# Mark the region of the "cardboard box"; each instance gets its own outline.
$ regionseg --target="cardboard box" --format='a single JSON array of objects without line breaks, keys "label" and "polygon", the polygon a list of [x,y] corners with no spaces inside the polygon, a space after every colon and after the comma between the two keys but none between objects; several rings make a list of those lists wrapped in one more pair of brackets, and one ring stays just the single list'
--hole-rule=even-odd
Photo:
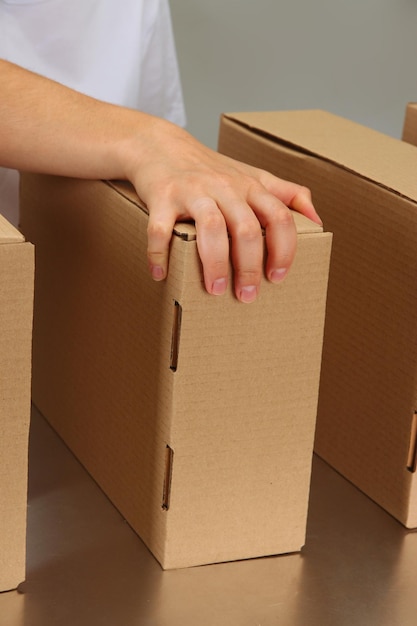
[{"label": "cardboard box", "polygon": [[315,449],[319,455],[410,529],[417,525],[416,443],[417,369],[417,148],[324,111],[290,111],[224,115],[218,144],[222,152],[308,186],[312,191],[316,207],[326,226],[334,235],[329,283]]},{"label": "cardboard box", "polygon": [[177,224],[173,237],[168,280],[157,284],[150,278],[146,260],[147,216],[131,187],[124,183],[95,182],[26,175],[22,176],[22,231],[36,244],[37,260],[34,336],[33,401],[67,443],[165,569],[299,551],[304,543],[319,380],[331,235],[301,216],[297,219],[300,246],[294,268],[282,287],[263,282],[260,300],[250,305],[241,305],[230,291],[222,297],[209,296],[204,289],[193,224]]},{"label": "cardboard box", "polygon": [[25,578],[26,531],[28,447],[28,440],[30,415],[31,369],[31,342],[33,303],[34,265],[33,245],[25,242],[23,236],[0,215],[0,591],[15,589]]},{"label": "cardboard box", "polygon": [[411,144],[417,146],[417,103],[408,103],[406,108],[406,112],[403,127],[402,140]]}]

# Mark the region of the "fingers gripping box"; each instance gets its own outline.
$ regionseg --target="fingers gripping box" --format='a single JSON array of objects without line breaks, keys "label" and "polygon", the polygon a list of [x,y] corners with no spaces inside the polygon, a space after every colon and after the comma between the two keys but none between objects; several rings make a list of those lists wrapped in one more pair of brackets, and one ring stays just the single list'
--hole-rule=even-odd
[{"label": "fingers gripping box", "polygon": [[27,489],[28,445],[30,414],[31,370],[31,353],[33,302],[34,262],[33,246],[25,241],[22,235],[0,215],[0,591],[15,589],[25,578]]},{"label": "fingers gripping box", "polygon": [[36,244],[37,256],[34,337],[33,398],[38,408],[55,428],[165,569],[299,551],[304,543],[318,391],[331,235],[302,216],[297,216],[298,255],[286,283],[276,287],[264,280],[259,301],[247,306],[236,301],[232,288],[222,297],[209,296],[204,289],[193,224],[176,224],[171,246],[168,280],[157,283],[150,278],[146,258],[147,215],[133,189],[126,183],[96,182],[30,175],[22,175],[22,231]]},{"label": "fingers gripping box", "polygon": [[308,186],[312,190],[315,207],[334,237],[330,271],[315,449],[320,456],[407,527],[417,527],[416,437],[417,377],[417,147],[323,111],[278,111],[274,112],[232,114],[223,116],[219,144],[219,151]]}]

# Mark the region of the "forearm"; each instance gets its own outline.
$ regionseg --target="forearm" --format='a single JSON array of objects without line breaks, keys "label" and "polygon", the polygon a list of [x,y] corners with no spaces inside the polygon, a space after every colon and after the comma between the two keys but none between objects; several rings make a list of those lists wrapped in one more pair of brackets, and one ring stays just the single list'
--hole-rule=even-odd
[{"label": "forearm", "polygon": [[163,120],[135,111],[101,102],[0,59],[1,92],[0,103],[0,162],[3,166],[24,170],[87,178],[126,178],[132,161],[132,143],[138,146],[134,164],[138,165],[154,130],[155,125],[164,124]]}]

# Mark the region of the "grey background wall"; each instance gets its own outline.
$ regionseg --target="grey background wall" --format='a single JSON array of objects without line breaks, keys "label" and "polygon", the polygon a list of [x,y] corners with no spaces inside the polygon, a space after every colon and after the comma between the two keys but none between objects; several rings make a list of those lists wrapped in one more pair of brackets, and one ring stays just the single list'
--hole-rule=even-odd
[{"label": "grey background wall", "polygon": [[417,101],[417,0],[269,0],[171,0],[171,8],[187,112],[189,131],[209,146],[216,147],[219,115],[226,111],[322,108],[397,137],[401,136],[406,101]]}]

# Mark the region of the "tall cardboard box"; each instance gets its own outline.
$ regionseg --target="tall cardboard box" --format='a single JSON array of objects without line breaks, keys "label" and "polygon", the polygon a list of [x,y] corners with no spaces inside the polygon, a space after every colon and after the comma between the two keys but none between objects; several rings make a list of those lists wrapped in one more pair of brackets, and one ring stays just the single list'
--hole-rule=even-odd
[{"label": "tall cardboard box", "polygon": [[33,246],[25,241],[22,235],[0,215],[0,592],[14,589],[25,579],[28,442],[30,414],[31,372],[31,342],[33,303],[34,265]]},{"label": "tall cardboard box", "polygon": [[402,136],[402,140],[413,145],[417,146],[417,103],[408,103],[404,120]]},{"label": "tall cardboard box", "polygon": [[225,115],[222,120],[219,144],[220,151],[306,185],[312,190],[315,205],[326,226],[334,235],[329,283],[315,449],[319,455],[405,525],[412,528],[417,526],[416,440],[417,368],[417,148],[324,111],[285,111]]},{"label": "tall cardboard box", "polygon": [[123,183],[95,182],[26,175],[22,176],[22,230],[36,244],[37,258],[34,335],[33,401],[166,569],[299,551],[304,543],[317,403],[331,235],[299,215],[298,256],[288,279],[279,287],[264,282],[258,302],[242,306],[231,291],[218,299],[205,293],[193,224],[177,224],[173,237],[168,280],[156,284],[149,276],[146,258],[147,216],[131,187]]}]

